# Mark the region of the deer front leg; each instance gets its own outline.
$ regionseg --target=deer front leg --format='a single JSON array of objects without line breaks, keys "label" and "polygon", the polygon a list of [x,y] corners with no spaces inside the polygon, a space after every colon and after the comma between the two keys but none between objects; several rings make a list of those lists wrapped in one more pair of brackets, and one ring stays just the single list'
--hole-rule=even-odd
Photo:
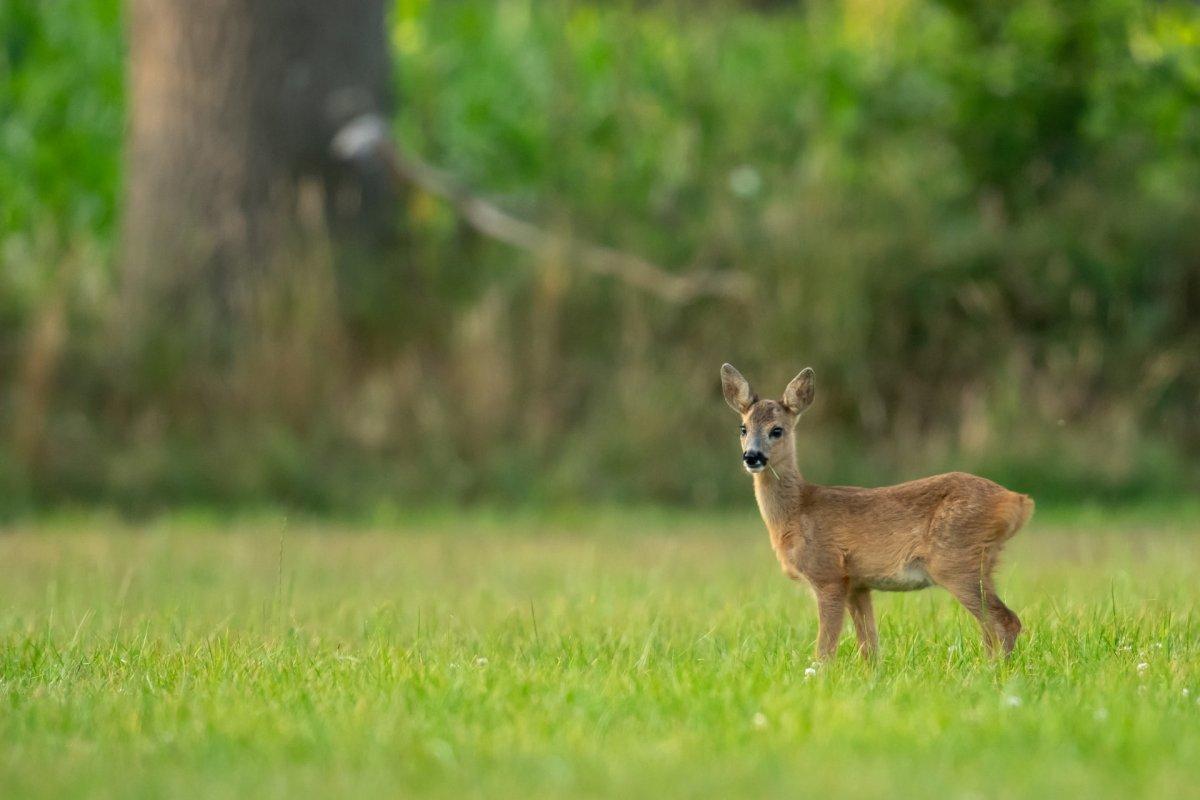
[{"label": "deer front leg", "polygon": [[849,592],[846,604],[854,626],[860,655],[865,659],[871,659],[876,655],[878,647],[878,636],[874,618],[870,590],[865,588],[858,588]]},{"label": "deer front leg", "polygon": [[844,619],[846,600],[846,588],[840,585],[816,587],[819,619],[819,627],[817,647],[817,658],[823,661],[830,660],[835,655]]}]

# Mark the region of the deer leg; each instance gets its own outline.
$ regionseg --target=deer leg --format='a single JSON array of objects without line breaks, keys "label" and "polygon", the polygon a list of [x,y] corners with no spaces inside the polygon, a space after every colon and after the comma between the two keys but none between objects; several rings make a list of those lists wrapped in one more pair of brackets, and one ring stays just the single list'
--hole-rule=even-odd
[{"label": "deer leg", "polygon": [[847,608],[854,626],[860,655],[865,659],[870,659],[875,656],[878,648],[878,636],[875,624],[870,589],[860,588],[851,591],[847,597]]},{"label": "deer leg", "polygon": [[984,645],[989,657],[995,656],[996,646],[1000,638],[993,623],[989,609],[985,608],[985,600],[990,590],[986,585],[982,586],[978,580],[965,580],[941,584],[978,620],[983,636]]},{"label": "deer leg", "polygon": [[835,655],[844,620],[846,597],[846,590],[842,585],[820,587],[816,591],[818,605],[819,625],[817,648],[817,656],[820,661],[830,660]]},{"label": "deer leg", "polygon": [[1004,652],[1006,656],[1010,654],[1022,629],[1022,625],[1018,616],[1002,602],[994,590],[989,587],[984,596],[989,615]]}]

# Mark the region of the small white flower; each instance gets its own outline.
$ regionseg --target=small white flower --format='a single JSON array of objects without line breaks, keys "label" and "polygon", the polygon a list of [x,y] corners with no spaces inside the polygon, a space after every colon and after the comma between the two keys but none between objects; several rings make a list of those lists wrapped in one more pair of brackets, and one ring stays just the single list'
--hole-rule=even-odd
[{"label": "small white flower", "polygon": [[752,165],[742,165],[733,169],[729,174],[729,185],[734,194],[743,198],[753,197],[761,190],[762,180],[758,171]]},{"label": "small white flower", "polygon": [[816,669],[812,667],[805,668],[804,675],[806,679],[814,677],[817,673]]},{"label": "small white flower", "polygon": [[752,720],[753,727],[760,730],[766,728],[768,724],[768,718],[761,712],[756,712],[753,717]]},{"label": "small white flower", "polygon": [[1006,707],[1019,707],[1022,703],[1021,698],[1015,695],[1007,695],[1003,698],[1003,702]]},{"label": "small white flower", "polygon": [[1136,668],[1139,675],[1145,673],[1149,668],[1149,663],[1145,662],[1138,663]]},{"label": "small white flower", "polygon": [[487,666],[489,662],[487,658],[482,656],[480,656],[475,659],[475,665],[479,667],[483,667]]},{"label": "small white flower", "polygon": [[1186,687],[1182,689],[1182,695],[1187,698],[1190,694],[1190,689]]},{"label": "small white flower", "polygon": [[1159,649],[1159,650],[1163,649],[1163,644],[1160,642],[1153,644],[1154,649]]},{"label": "small white flower", "polygon": [[1093,716],[1095,721],[1103,721],[1107,719],[1109,714],[1108,710],[1103,707],[1099,707],[1095,709]]}]

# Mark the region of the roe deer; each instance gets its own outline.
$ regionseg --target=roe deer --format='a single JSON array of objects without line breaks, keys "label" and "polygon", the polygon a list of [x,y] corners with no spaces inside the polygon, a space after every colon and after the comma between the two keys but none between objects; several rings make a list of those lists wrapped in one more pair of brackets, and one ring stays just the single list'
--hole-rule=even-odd
[{"label": "roe deer", "polygon": [[760,400],[744,377],[728,363],[720,369],[724,399],[741,417],[742,464],[753,476],[756,500],[783,571],[792,579],[807,579],[815,594],[819,612],[818,657],[826,660],[835,654],[846,609],[854,623],[860,654],[874,656],[878,642],[871,601],[871,590],[910,591],[936,584],[946,588],[979,621],[988,653],[994,654],[998,643],[1009,654],[1022,628],[1019,618],[997,597],[992,574],[1002,547],[1032,515],[1033,499],[975,475],[953,472],[882,488],[823,486],[806,482],[797,469],[793,426],[814,399],[814,372],[806,367],[788,384],[780,400]]}]

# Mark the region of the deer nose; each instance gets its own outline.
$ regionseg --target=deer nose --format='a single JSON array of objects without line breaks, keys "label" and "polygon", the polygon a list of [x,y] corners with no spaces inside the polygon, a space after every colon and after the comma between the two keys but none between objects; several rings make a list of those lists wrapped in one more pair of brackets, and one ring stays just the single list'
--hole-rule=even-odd
[{"label": "deer nose", "polygon": [[743,453],[743,460],[747,467],[758,467],[765,466],[767,462],[767,458],[765,454],[760,451],[754,450],[750,450]]}]

